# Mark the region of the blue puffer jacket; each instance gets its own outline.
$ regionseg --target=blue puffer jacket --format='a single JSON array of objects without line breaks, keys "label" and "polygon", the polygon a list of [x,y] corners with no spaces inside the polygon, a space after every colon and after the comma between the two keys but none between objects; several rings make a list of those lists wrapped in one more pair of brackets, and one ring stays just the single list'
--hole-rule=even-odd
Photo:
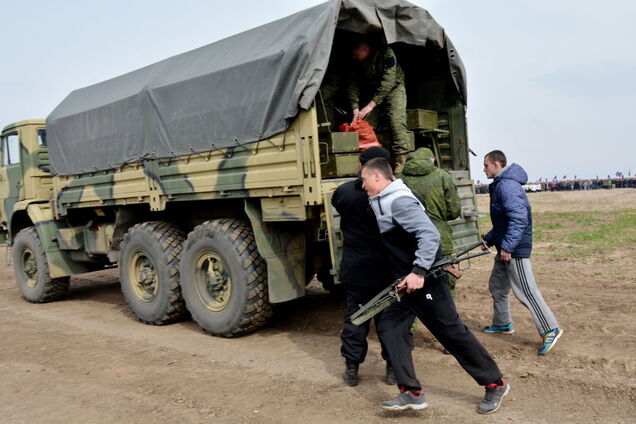
[{"label": "blue puffer jacket", "polygon": [[530,205],[522,185],[526,183],[528,178],[525,170],[518,165],[513,163],[504,169],[493,181],[489,186],[490,198],[490,212],[493,229],[484,236],[485,240],[496,247],[512,253],[512,257],[519,258],[530,258],[532,247],[532,215]]}]

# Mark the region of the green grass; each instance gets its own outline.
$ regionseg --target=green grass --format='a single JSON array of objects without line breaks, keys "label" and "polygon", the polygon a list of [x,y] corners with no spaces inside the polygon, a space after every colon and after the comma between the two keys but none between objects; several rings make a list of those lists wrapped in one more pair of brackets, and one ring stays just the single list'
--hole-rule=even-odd
[{"label": "green grass", "polygon": [[568,240],[575,243],[579,243],[596,245],[600,244],[611,245],[615,244],[617,247],[623,244],[631,244],[636,243],[636,212],[632,212],[624,211],[618,211],[606,221],[591,226],[585,230],[575,231],[568,235]]},{"label": "green grass", "polygon": [[602,220],[596,216],[594,211],[580,211],[578,212],[551,212],[534,214],[535,217],[543,217],[548,218],[552,222],[563,220],[567,221],[571,224],[590,225],[594,225],[598,224],[602,222]]},{"label": "green grass", "polygon": [[[615,250],[629,249],[636,250],[636,209],[623,209],[610,212],[589,211],[533,213],[533,236],[535,243],[549,244],[538,251],[534,249],[535,254],[545,254],[559,258],[574,257],[582,258],[593,257],[601,257]],[[480,217],[480,226],[483,232],[487,232],[492,227],[489,216]]]},{"label": "green grass", "polygon": [[564,228],[563,224],[559,223],[553,223],[550,222],[546,223],[536,224],[534,227],[535,231],[537,229],[543,229],[548,230],[559,229]]}]

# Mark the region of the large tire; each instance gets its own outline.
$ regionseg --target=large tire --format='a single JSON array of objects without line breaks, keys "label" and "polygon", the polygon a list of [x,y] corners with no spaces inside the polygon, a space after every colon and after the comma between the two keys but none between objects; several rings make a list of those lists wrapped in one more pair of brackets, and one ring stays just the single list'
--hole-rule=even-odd
[{"label": "large tire", "polygon": [[220,219],[206,222],[196,227],[187,237],[180,264],[184,299],[193,319],[201,328],[215,336],[231,337],[251,332],[264,325],[272,314],[272,308],[268,298],[266,264],[258,253],[252,229],[243,222],[232,219]]},{"label": "large tire", "polygon": [[27,227],[19,232],[15,238],[12,250],[12,255],[14,271],[17,284],[24,298],[29,301],[35,303],[43,303],[61,299],[67,294],[71,277],[51,278],[50,276],[48,264],[45,252],[34,227]]},{"label": "large tire", "polygon": [[185,237],[184,233],[176,227],[166,222],[154,221],[138,224],[130,228],[124,237],[120,247],[119,269],[120,273],[121,289],[127,303],[132,311],[136,314],[140,321],[150,325],[161,325],[170,323],[181,319],[186,313],[185,305],[182,297],[180,283],[179,263]]}]

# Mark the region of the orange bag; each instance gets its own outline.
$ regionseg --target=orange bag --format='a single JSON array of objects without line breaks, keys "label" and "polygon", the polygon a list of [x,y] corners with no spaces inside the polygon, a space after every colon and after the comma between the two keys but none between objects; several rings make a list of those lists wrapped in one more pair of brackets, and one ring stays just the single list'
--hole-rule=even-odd
[{"label": "orange bag", "polygon": [[342,124],[339,128],[341,132],[357,132],[359,135],[359,151],[362,152],[371,147],[382,147],[381,143],[378,140],[372,126],[367,122],[363,120],[357,120],[350,124],[346,123]]}]

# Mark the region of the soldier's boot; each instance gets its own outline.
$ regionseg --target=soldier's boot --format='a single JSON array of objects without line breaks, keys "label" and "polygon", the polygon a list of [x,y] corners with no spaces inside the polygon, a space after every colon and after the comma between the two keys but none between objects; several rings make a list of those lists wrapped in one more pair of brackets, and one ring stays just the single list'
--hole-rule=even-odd
[{"label": "soldier's boot", "polygon": [[392,157],[394,157],[394,174],[400,174],[403,170],[406,160],[407,154],[396,154]]},{"label": "soldier's boot", "polygon": [[348,359],[346,359],[345,368],[343,375],[343,379],[346,385],[351,386],[356,386],[358,383],[358,374],[359,364]]}]

